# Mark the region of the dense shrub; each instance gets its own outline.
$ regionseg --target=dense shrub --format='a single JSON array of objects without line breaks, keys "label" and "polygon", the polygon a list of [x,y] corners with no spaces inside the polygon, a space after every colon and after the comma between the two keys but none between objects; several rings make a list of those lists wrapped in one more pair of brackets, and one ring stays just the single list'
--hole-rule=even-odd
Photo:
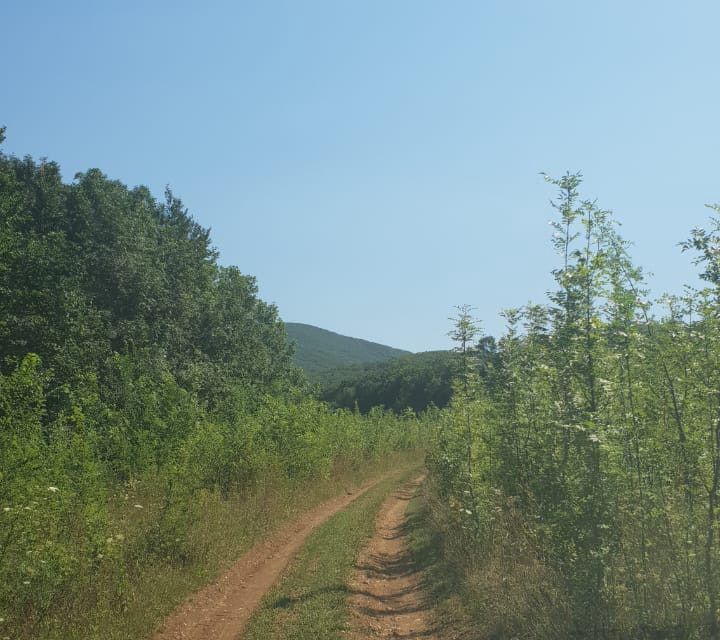
[{"label": "dense shrub", "polygon": [[[554,242],[562,261],[554,273],[558,286],[547,305],[531,305],[505,313],[509,331],[498,341],[498,354],[488,375],[479,378],[472,363],[475,330],[468,308],[462,310],[455,333],[467,365],[457,384],[452,404],[436,431],[430,459],[439,514],[448,509],[455,514],[445,539],[473,558],[466,581],[478,579],[483,588],[475,591],[485,628],[496,624],[505,638],[718,638],[720,551],[718,500],[720,484],[720,226],[713,220],[710,230],[695,230],[684,248],[695,252],[706,287],[679,297],[667,296],[654,305],[646,298],[641,271],[633,265],[608,212],[598,209],[594,202],[578,200],[579,175],[568,175],[553,183],[560,188]],[[489,587],[492,574],[502,575],[507,592]],[[542,605],[524,606],[542,593],[556,594]],[[562,631],[543,622],[548,615],[564,622]],[[665,316],[653,317],[650,310],[665,307]],[[500,557],[503,571],[495,570]]]}]

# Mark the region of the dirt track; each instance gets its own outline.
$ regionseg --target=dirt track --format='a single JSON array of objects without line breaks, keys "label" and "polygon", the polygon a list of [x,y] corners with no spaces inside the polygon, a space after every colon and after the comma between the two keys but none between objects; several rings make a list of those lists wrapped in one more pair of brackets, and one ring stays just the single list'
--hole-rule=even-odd
[{"label": "dirt track", "polygon": [[434,627],[431,606],[427,599],[423,582],[423,575],[415,568],[407,546],[406,513],[408,502],[414,495],[423,479],[418,478],[395,492],[383,505],[376,520],[376,532],[362,551],[358,559],[355,572],[349,584],[351,594],[350,601],[351,617],[349,638],[356,640],[371,638],[413,639],[440,640],[439,631]]},{"label": "dirt track", "polygon": [[241,633],[253,611],[313,530],[334,514],[343,509],[386,476],[382,476],[367,483],[351,493],[343,494],[324,503],[304,514],[292,524],[269,539],[255,546],[239,559],[225,575],[192,596],[167,618],[162,628],[153,636],[153,640],[234,640]]}]

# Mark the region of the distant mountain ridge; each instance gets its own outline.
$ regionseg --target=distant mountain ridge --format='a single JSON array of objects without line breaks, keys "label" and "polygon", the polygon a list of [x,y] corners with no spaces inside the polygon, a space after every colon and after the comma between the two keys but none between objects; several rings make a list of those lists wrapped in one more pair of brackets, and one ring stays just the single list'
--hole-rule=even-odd
[{"label": "distant mountain ridge", "polygon": [[308,324],[287,322],[285,324],[290,342],[295,343],[294,362],[306,372],[311,378],[322,372],[330,369],[381,362],[409,354],[410,352],[362,339],[346,336]]}]

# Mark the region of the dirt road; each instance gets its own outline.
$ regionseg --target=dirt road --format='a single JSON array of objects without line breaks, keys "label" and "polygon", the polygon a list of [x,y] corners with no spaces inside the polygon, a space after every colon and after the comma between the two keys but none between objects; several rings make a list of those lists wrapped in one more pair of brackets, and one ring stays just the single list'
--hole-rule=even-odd
[{"label": "dirt road", "polygon": [[432,608],[425,593],[422,574],[415,567],[409,552],[407,542],[406,512],[409,500],[413,497],[422,481],[422,477],[405,485],[394,493],[383,505],[376,520],[376,531],[359,556],[355,571],[349,585],[351,614],[349,638],[356,640],[371,638],[440,640],[441,636],[433,624]]},{"label": "dirt road", "polygon": [[161,629],[153,636],[153,640],[235,640],[243,630],[251,614],[265,594],[275,582],[311,532],[331,516],[346,507],[386,476],[372,480],[351,493],[344,494],[324,503],[304,514],[297,520],[271,538],[255,546],[239,559],[226,574],[202,590],[194,594],[167,619]]}]

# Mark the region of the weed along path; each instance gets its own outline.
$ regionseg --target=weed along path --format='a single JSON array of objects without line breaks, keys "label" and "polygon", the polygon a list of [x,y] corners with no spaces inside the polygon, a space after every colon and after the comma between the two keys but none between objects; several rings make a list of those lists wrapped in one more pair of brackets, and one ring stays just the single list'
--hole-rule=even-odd
[{"label": "weed along path", "polygon": [[433,623],[432,607],[424,587],[424,574],[415,566],[408,544],[407,507],[422,482],[423,477],[419,477],[394,492],[381,508],[377,517],[375,533],[362,550],[358,558],[355,570],[349,584],[350,597],[349,601],[350,609],[349,632],[346,637],[358,640],[369,638],[415,639],[438,640],[442,638]]},{"label": "weed along path", "polygon": [[370,481],[353,491],[338,496],[310,510],[275,535],[253,547],[236,562],[227,573],[188,599],[167,618],[161,629],[154,634],[153,640],[235,640],[245,628],[248,620],[266,593],[273,585],[301,547],[309,534],[333,515],[345,508],[389,475],[385,474]]}]

